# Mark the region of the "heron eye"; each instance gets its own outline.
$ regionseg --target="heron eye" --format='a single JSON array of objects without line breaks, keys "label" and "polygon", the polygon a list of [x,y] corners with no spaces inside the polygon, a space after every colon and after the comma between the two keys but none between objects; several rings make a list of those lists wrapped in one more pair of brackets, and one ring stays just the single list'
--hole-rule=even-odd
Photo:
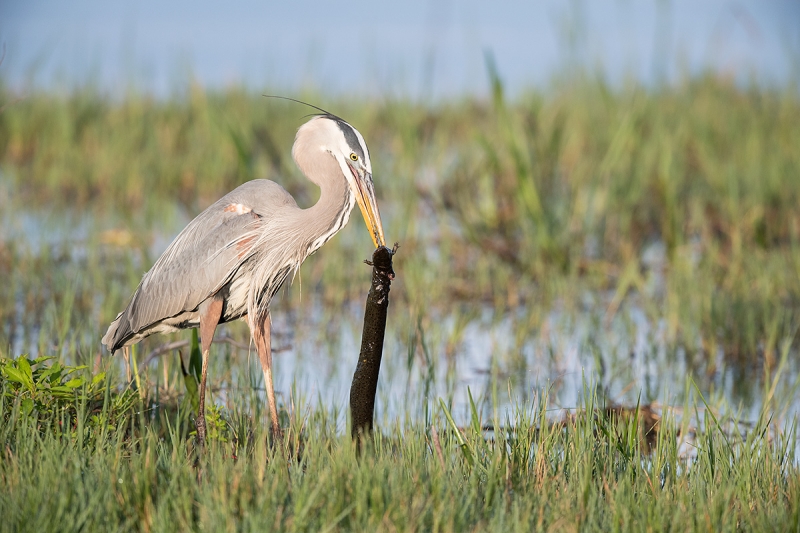
[{"label": "heron eye", "polygon": [[354,153],[351,153],[350,155],[350,159],[353,161],[357,161],[358,159],[358,155]]}]

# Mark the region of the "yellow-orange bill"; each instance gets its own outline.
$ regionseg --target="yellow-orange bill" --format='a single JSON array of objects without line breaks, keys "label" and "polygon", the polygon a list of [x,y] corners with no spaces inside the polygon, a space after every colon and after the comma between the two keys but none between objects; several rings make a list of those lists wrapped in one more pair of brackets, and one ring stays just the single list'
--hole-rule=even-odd
[{"label": "yellow-orange bill", "polygon": [[371,174],[366,174],[364,180],[369,183],[364,183],[360,180],[356,180],[358,187],[358,194],[356,194],[356,198],[366,225],[376,247],[385,246],[385,241],[381,219],[373,189],[371,185]]}]

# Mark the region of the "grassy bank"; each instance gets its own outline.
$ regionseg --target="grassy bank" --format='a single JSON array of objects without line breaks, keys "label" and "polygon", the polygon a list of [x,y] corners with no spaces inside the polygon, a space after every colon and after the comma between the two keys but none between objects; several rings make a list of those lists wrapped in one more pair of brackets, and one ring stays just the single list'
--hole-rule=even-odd
[{"label": "grassy bank", "polygon": [[[199,454],[188,434],[192,424],[179,404],[105,392],[105,401],[92,402],[92,385],[74,388],[79,401],[62,401],[54,412],[22,407],[25,392],[0,400],[3,418],[0,434],[1,531],[373,531],[610,531],[794,531],[800,526],[800,473],[794,453],[794,431],[769,426],[764,418],[743,434],[715,416],[695,394],[682,409],[686,416],[676,417],[670,409],[651,426],[633,410],[623,417],[598,408],[591,393],[573,416],[555,418],[545,401],[522,405],[502,419],[482,420],[474,409],[467,427],[456,428],[443,401],[424,423],[395,422],[381,429],[361,453],[337,427],[336,416],[329,407],[299,402],[287,416],[285,441],[272,442],[256,411],[235,408],[224,415],[232,423],[214,436],[205,452]],[[499,429],[487,434],[483,428],[488,423]],[[3,390],[9,393],[11,383],[5,379]]]}]

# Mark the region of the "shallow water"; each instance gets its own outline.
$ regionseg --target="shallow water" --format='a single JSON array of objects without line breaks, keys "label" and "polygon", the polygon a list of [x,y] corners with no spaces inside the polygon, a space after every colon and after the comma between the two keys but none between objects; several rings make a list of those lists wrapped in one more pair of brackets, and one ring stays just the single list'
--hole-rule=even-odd
[{"label": "shallow water", "polygon": [[[666,344],[659,342],[659,329],[649,324],[643,312],[634,306],[619,313],[609,326],[598,330],[596,312],[575,316],[554,310],[538,332],[532,332],[517,346],[514,318],[493,319],[490,308],[465,328],[449,361],[441,356],[429,362],[417,352],[409,364],[407,333],[389,326],[382,365],[377,417],[389,421],[410,412],[423,413],[420,403],[435,403],[439,397],[452,400],[454,414],[461,420],[469,419],[468,390],[481,405],[486,418],[499,414],[501,424],[514,403],[525,403],[547,393],[550,408],[571,410],[582,404],[585,394],[597,394],[600,401],[630,406],[653,403],[680,407],[690,386],[688,365],[683,352],[670,353]],[[323,329],[312,319],[305,318],[295,324],[293,348],[275,355],[276,389],[287,392],[295,383],[307,396],[342,406],[347,405],[350,382],[358,353],[360,334],[353,322],[358,319],[358,312],[349,313],[339,341],[332,347],[308,337],[307,331]],[[723,405],[746,420],[754,420],[763,406],[761,391],[737,386],[743,369],[720,367],[704,382],[698,380],[698,388],[712,405]],[[453,330],[453,323],[445,318],[438,327],[428,332],[429,352],[443,354]],[[800,376],[796,353],[791,353],[779,383],[777,396],[788,395]],[[786,397],[781,415],[792,418],[798,415],[797,403]],[[499,401],[501,412],[493,413],[488,410],[493,393]],[[289,327],[280,313],[276,313],[275,327],[279,331]],[[389,322],[403,310],[391,308]],[[757,371],[747,373],[756,378]]]},{"label": "shallow water", "polygon": [[[437,410],[439,397],[450,403],[457,422],[469,419],[469,393],[474,397],[484,418],[502,423],[512,408],[546,400],[554,415],[582,404],[586,394],[596,394],[601,402],[629,405],[653,403],[663,406],[681,406],[694,384],[710,404],[746,420],[755,420],[764,405],[763,369],[757,365],[750,368],[726,367],[721,353],[715,361],[695,363],[690,355],[666,342],[662,324],[649,318],[634,296],[628,297],[609,321],[610,294],[587,294],[580,310],[553,308],[543,319],[532,322],[525,308],[503,314],[482,303],[465,313],[463,301],[448,311],[433,308],[423,316],[411,317],[398,291],[412,290],[400,270],[392,292],[376,414],[379,425],[408,417],[428,417],[430,410]],[[99,353],[99,338],[105,327],[103,310],[111,283],[126,297],[135,289],[136,281],[189,219],[180,209],[164,210],[161,227],[145,230],[149,223],[123,220],[115,214],[34,212],[16,207],[10,194],[0,201],[0,245],[14,245],[33,257],[53,248],[68,249],[67,259],[53,262],[52,269],[61,269],[65,277],[93,276],[100,280],[88,316],[71,319],[85,325],[54,343],[59,317],[56,311],[42,311],[43,320],[26,327],[0,329],[3,354],[35,356],[43,352],[90,361]],[[305,290],[301,305],[286,305],[287,294],[283,290],[273,306],[275,388],[287,406],[292,404],[291,390],[312,402],[339,406],[343,430],[350,385],[359,350],[364,301],[355,301],[334,312],[323,308],[313,290]],[[215,345],[212,351],[211,381],[230,376],[213,397],[221,403],[237,401],[242,389],[262,389],[260,367],[254,350],[233,349],[226,345]],[[798,386],[800,366],[796,352],[789,352],[778,379],[771,409],[779,422],[792,422],[799,415]],[[23,289],[12,291],[13,301],[4,301],[2,306],[15,306],[12,315],[26,314],[24,300],[39,287],[34,279]],[[121,278],[114,263],[89,258],[110,247],[109,257],[125,257],[134,273]],[[247,330],[240,324],[218,328],[217,336],[231,335],[240,343],[248,343]],[[141,353],[176,339],[189,339],[189,333],[147,339]],[[645,251],[651,264],[660,262],[658,244]],[[369,287],[369,269],[364,266],[363,295]],[[169,353],[155,360],[171,360]],[[67,290],[57,285],[49,291]]]}]

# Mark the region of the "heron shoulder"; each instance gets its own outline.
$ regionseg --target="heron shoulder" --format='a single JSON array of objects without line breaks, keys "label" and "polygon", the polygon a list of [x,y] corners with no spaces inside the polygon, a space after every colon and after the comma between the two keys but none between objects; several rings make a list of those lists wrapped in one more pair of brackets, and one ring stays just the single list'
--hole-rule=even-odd
[{"label": "heron shoulder", "polygon": [[244,183],[220,199],[215,205],[223,210],[248,209],[260,215],[267,215],[276,209],[287,207],[297,207],[295,200],[282,186],[275,182],[265,179],[258,179]]}]

